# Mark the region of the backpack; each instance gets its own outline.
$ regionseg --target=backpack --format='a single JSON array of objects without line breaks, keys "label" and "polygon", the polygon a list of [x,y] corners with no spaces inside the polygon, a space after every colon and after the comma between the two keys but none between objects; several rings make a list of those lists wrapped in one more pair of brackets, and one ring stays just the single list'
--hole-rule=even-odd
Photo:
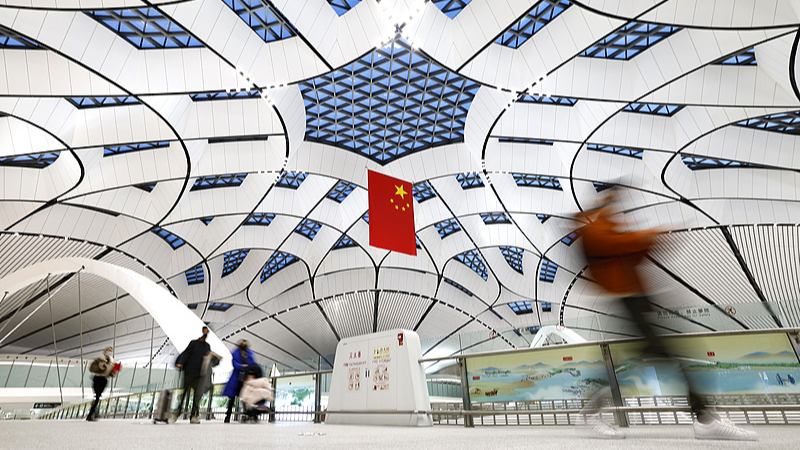
[{"label": "backpack", "polygon": [[106,364],[106,360],[102,358],[96,358],[90,365],[89,370],[90,372],[95,374],[99,374],[105,371],[105,369],[104,365]]}]

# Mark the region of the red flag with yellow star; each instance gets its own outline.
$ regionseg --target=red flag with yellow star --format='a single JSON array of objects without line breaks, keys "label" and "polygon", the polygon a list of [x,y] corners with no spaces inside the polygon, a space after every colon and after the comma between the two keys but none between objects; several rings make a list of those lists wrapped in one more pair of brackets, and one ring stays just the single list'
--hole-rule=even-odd
[{"label": "red flag with yellow star", "polygon": [[416,244],[412,189],[412,183],[369,170],[368,176],[370,245],[376,247],[411,255],[416,256]]}]

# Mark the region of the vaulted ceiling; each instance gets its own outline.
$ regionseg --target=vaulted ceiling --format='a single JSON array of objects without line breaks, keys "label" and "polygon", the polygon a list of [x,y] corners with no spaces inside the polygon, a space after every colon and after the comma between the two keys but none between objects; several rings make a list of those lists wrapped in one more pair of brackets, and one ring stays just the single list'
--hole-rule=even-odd
[{"label": "vaulted ceiling", "polygon": [[[303,371],[328,366],[340,338],[400,327],[417,330],[427,356],[527,346],[538,327],[563,323],[591,340],[629,337],[630,324],[586,276],[574,216],[594,206],[609,186],[623,185],[621,218],[633,228],[660,227],[668,232],[641,271],[662,306],[686,317],[664,314],[660,329],[672,333],[800,326],[800,188],[800,96],[796,76],[800,0],[306,0],[77,1],[1,0],[0,21],[0,277],[52,257],[85,256],[128,267],[164,285],[230,343],[248,338],[263,361]],[[54,354],[53,329],[61,356],[95,351],[114,341],[122,358],[167,361],[176,353],[158,326],[127,294],[99,276],[73,274],[54,277],[0,299],[0,353]],[[367,168],[413,182],[418,255],[413,257],[369,247]],[[52,295],[53,317],[44,303]]]}]

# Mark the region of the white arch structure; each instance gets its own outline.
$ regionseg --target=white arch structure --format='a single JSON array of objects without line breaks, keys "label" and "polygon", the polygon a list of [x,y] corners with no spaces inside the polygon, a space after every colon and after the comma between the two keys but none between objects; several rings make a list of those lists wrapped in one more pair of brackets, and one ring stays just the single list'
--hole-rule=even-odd
[{"label": "white arch structure", "polygon": [[[147,278],[131,270],[104,262],[85,258],[69,257],[49,260],[23,268],[0,279],[0,292],[7,293],[6,298],[11,294],[51,275],[79,272],[79,270],[99,276],[115,284],[125,291],[151,315],[178,350],[186,348],[190,341],[200,335],[200,330],[205,324],[200,318],[189,310],[180,300],[173,296],[166,290]],[[215,373],[223,373],[231,371],[231,354],[217,335],[210,331],[207,340],[212,350],[224,358],[215,369]]]},{"label": "white arch structure", "polygon": [[564,340],[568,344],[584,343],[588,341],[573,330],[560,326],[546,326],[541,328],[534,338],[530,345],[530,348],[537,348],[545,346],[548,338],[552,336],[557,336]]}]

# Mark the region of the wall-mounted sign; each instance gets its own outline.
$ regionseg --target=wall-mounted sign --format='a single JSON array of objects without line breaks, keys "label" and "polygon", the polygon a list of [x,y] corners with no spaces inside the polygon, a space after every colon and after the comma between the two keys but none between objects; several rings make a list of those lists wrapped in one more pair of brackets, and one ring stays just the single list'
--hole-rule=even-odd
[{"label": "wall-mounted sign", "polygon": [[55,408],[61,406],[61,403],[36,403],[33,405],[33,409],[50,409]]}]

